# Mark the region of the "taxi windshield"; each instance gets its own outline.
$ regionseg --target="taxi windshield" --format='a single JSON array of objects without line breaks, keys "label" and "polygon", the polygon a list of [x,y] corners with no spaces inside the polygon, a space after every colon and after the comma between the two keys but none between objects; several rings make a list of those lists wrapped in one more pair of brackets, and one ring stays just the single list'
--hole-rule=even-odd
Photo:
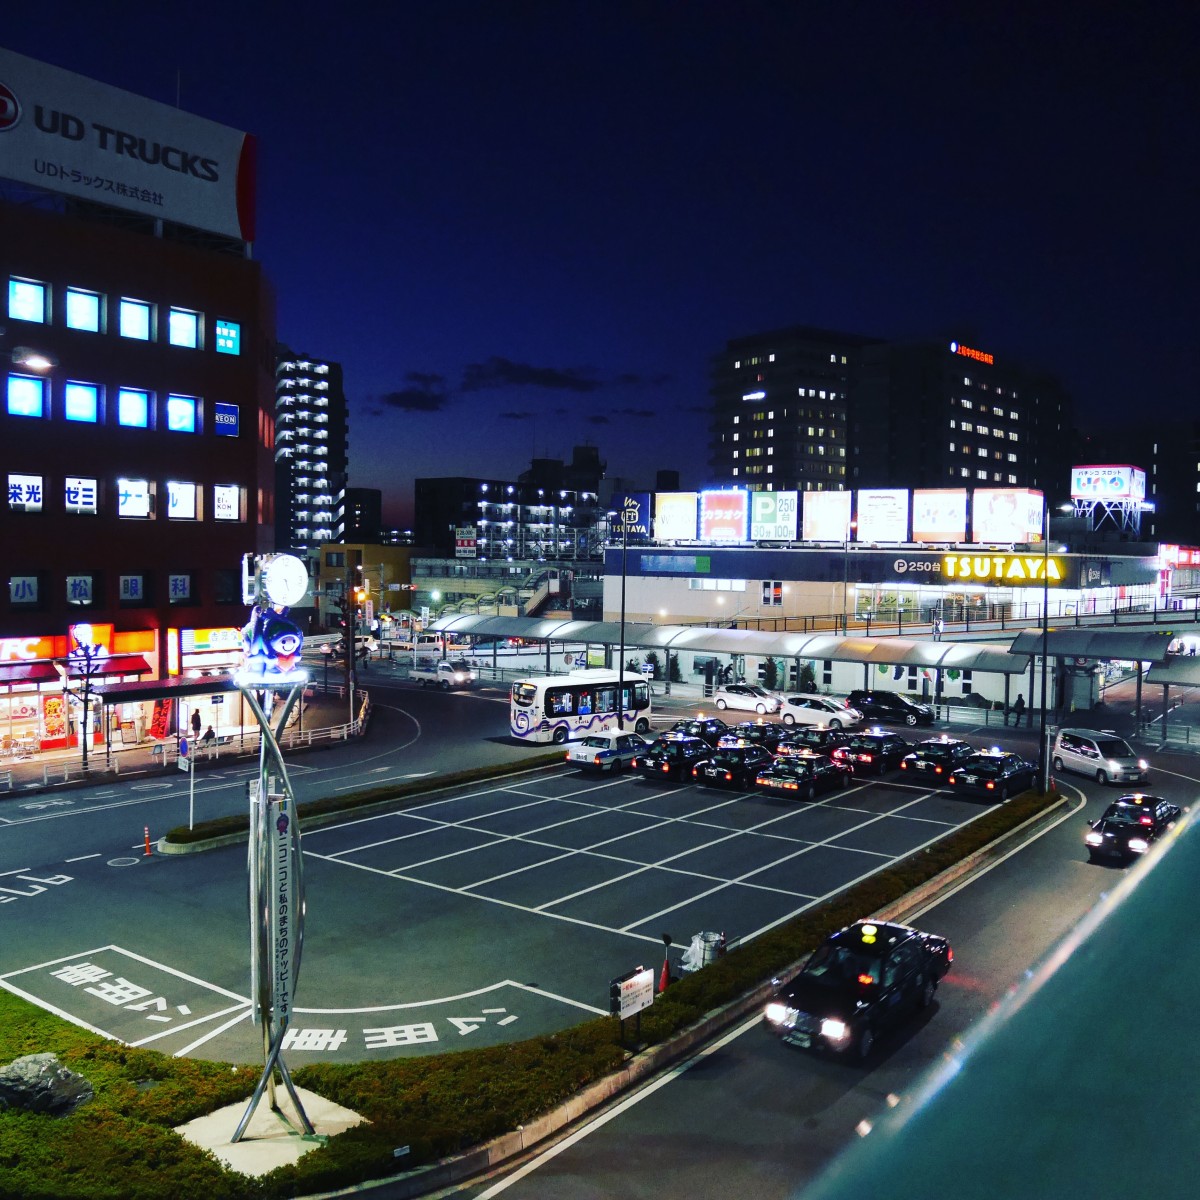
[{"label": "taxi windshield", "polygon": [[609,739],[596,735],[592,735],[583,739],[582,745],[589,748],[602,749],[606,749],[610,748],[610,743]]},{"label": "taxi windshield", "polygon": [[804,975],[828,983],[850,983],[862,980],[862,976],[868,976],[874,984],[879,982],[881,961],[879,957],[854,950],[846,946],[828,945],[818,949],[804,970]]}]

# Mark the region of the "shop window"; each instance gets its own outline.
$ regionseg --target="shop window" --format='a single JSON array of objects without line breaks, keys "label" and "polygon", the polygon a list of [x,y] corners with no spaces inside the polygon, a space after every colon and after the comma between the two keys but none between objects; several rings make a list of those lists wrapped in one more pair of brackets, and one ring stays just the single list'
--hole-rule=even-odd
[{"label": "shop window", "polygon": [[97,576],[92,574],[68,574],[66,578],[66,602],[73,607],[92,607],[100,602],[102,590]]},{"label": "shop window", "polygon": [[167,400],[167,428],[173,432],[196,433],[199,427],[199,402],[196,397],[174,394],[169,394]]},{"label": "shop window", "polygon": [[8,473],[8,502],[10,511],[33,513],[39,513],[43,510],[44,483],[43,476]]},{"label": "shop window", "polygon": [[100,413],[99,388],[95,385],[70,380],[64,385],[63,400],[63,415],[66,420],[94,424],[98,422]]},{"label": "shop window", "polygon": [[176,308],[170,308],[168,316],[168,340],[170,345],[186,348],[200,348],[200,315],[193,311]]},{"label": "shop window", "polygon": [[83,477],[66,477],[64,481],[64,509],[69,514],[98,515],[98,485],[96,479]]},{"label": "shop window", "polygon": [[38,377],[10,374],[7,381],[6,405],[8,414],[14,416],[41,417],[45,416],[45,381]]},{"label": "shop window", "polygon": [[192,482],[167,481],[168,509],[167,516],[169,520],[182,520],[195,521],[198,516],[197,486]]},{"label": "shop window", "polygon": [[147,602],[146,589],[146,577],[142,575],[131,575],[121,574],[119,578],[119,601],[122,605],[131,606],[143,605]]},{"label": "shop window", "polygon": [[27,609],[39,608],[40,588],[39,575],[14,575],[9,577],[9,600],[10,606]]},{"label": "shop window", "polygon": [[213,485],[213,509],[212,516],[214,520],[223,521],[237,521],[242,519],[241,502],[241,488],[237,485]]},{"label": "shop window", "polygon": [[144,390],[123,387],[118,390],[117,402],[118,422],[121,426],[133,428],[150,428],[151,414],[150,393]]},{"label": "shop window", "polygon": [[117,514],[119,518],[138,519],[150,519],[154,510],[153,499],[154,484],[147,479],[119,478],[117,482]]},{"label": "shop window", "polygon": [[119,315],[118,328],[121,337],[149,342],[152,338],[152,307],[149,303],[129,298],[122,298],[119,303]]},{"label": "shop window", "polygon": [[187,573],[171,573],[168,577],[168,591],[170,605],[183,605],[192,603],[194,583],[192,574]]}]

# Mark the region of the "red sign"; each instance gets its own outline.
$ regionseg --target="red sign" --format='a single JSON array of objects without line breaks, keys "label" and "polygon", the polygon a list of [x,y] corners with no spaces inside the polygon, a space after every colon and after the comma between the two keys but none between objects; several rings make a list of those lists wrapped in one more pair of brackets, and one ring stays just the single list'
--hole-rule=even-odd
[{"label": "red sign", "polygon": [[951,352],[989,365],[994,365],[994,356],[990,353],[984,352],[961,344],[956,342],[951,342],[950,345]]}]

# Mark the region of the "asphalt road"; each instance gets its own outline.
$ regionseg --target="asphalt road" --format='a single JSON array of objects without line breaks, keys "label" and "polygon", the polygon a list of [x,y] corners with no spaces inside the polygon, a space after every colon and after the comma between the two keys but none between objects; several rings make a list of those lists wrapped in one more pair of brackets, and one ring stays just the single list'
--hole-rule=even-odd
[{"label": "asphalt road", "polygon": [[[354,818],[304,835],[308,920],[289,1062],[412,1055],[529,1037],[607,1010],[608,980],[640,965],[662,963],[662,931],[674,937],[673,967],[693,934],[711,930],[748,938],[935,838],[980,811],[978,804],[891,780],[863,782],[811,806],[698,787],[662,787],[635,777],[591,777],[563,766],[432,797],[393,815]],[[242,811],[250,766],[197,774],[194,798],[182,773],[55,795],[12,799],[0,816],[0,978],[7,985],[106,1034],[173,1052],[244,1062],[257,1061],[260,1043],[247,1018],[248,949],[244,846],[185,856],[144,855],[144,840],[188,820]],[[380,671],[372,680],[376,714],[365,742],[293,758],[289,767],[300,800],[489,761],[526,759],[530,752],[507,737],[507,703],[497,692],[449,693],[387,682]]]},{"label": "asphalt road", "polygon": [[[939,1063],[959,1038],[1042,961],[1129,868],[1089,864],[1082,842],[1085,820],[1093,819],[1121,790],[1071,776],[1061,781],[1074,797],[1072,811],[1059,823],[935,905],[908,918],[919,927],[947,935],[955,948],[955,965],[940,986],[937,1003],[900,1032],[882,1041],[865,1069],[787,1047],[773,1037],[755,1016],[716,1044],[635,1094],[625,1097],[550,1148],[459,1191],[478,1200],[552,1198],[556,1200],[702,1200],[742,1196],[765,1200],[796,1196],[840,1150],[863,1135],[885,1109],[901,1103],[927,1069]],[[1193,803],[1200,767],[1194,757],[1158,755],[1153,790],[1186,805]],[[931,1162],[930,1192],[949,1186]],[[1045,1013],[1045,1021],[1070,1020],[1070,1013]]]}]

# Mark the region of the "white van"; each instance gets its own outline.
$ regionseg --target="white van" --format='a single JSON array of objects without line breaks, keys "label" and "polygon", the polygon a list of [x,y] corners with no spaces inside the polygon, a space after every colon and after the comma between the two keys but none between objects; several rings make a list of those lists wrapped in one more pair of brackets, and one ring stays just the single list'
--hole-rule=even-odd
[{"label": "white van", "polygon": [[1149,763],[1138,756],[1128,743],[1114,732],[1063,727],[1057,734],[1052,753],[1052,763],[1055,771],[1070,770],[1093,778],[1102,784],[1110,783],[1143,782],[1149,778]]}]

